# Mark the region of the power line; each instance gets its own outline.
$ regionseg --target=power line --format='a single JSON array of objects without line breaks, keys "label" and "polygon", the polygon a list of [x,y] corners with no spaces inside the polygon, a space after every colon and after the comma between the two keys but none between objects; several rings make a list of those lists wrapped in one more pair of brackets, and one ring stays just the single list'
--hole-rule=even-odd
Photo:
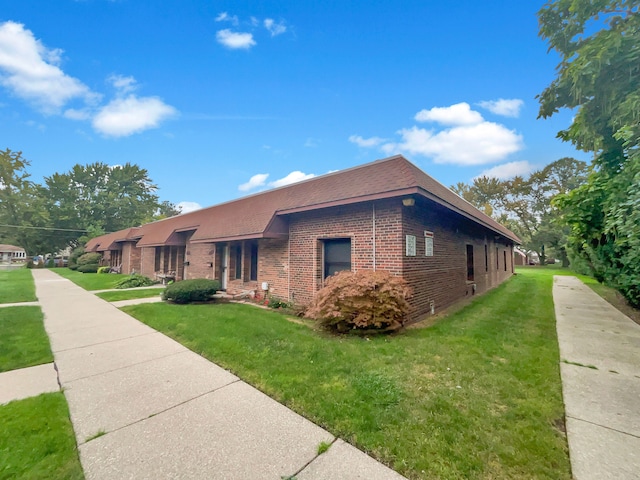
[{"label": "power line", "polygon": [[16,225],[0,224],[0,227],[22,228],[29,229],[45,230],[52,231],[58,231],[77,232],[81,232],[86,233],[89,231],[82,229],[70,229],[50,227],[40,227],[28,226]]}]

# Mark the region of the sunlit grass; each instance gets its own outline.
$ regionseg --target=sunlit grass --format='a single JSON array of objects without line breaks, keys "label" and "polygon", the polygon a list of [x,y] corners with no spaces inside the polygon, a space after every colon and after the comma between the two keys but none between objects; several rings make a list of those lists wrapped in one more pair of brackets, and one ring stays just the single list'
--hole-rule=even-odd
[{"label": "sunlit grass", "polygon": [[122,274],[114,274],[110,273],[106,274],[88,273],[83,273],[65,268],[52,269],[52,271],[70,280],[86,290],[99,290],[115,288],[115,284],[124,277]]},{"label": "sunlit grass", "polygon": [[113,302],[123,300],[154,297],[159,296],[164,290],[164,288],[150,288],[148,289],[125,290],[96,293],[97,296],[109,302]]},{"label": "sunlit grass", "polygon": [[16,303],[21,302],[36,301],[35,289],[33,280],[30,269],[21,268],[20,269],[0,270],[0,303]]},{"label": "sunlit grass", "polygon": [[226,368],[294,410],[369,453],[410,478],[456,479],[463,478],[496,479],[570,479],[566,439],[556,427],[564,418],[558,362],[558,350],[551,292],[553,271],[542,270],[531,275],[527,270],[431,327],[411,329],[392,336],[364,338],[330,336],[289,320],[279,314],[239,304],[190,305],[148,304],[128,307],[124,310]]},{"label": "sunlit grass", "polygon": [[53,360],[48,338],[43,325],[43,317],[40,307],[33,306],[0,307],[0,372],[52,362]]}]

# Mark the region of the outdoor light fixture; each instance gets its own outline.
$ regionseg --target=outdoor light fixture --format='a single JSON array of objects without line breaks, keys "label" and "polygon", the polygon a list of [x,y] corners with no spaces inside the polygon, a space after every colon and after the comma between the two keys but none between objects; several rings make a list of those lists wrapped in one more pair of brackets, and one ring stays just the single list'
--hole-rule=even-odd
[{"label": "outdoor light fixture", "polygon": [[411,197],[410,197],[402,199],[402,201],[403,205],[407,207],[414,206],[415,204],[415,199]]}]

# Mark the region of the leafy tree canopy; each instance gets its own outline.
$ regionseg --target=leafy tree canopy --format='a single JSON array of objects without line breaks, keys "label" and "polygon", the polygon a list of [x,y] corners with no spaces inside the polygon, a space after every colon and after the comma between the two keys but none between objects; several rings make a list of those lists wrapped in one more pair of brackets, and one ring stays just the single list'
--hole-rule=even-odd
[{"label": "leafy tree canopy", "polygon": [[157,187],[150,179],[146,170],[130,163],[120,166],[110,166],[100,162],[87,165],[76,165],[67,173],[56,173],[46,178],[43,186],[31,181],[27,169],[30,164],[20,153],[8,150],[0,151],[0,226],[0,243],[11,243],[24,247],[29,254],[54,252],[67,246],[74,246],[104,233],[120,230],[179,213],[179,208],[167,201],[160,202],[156,193]]},{"label": "leafy tree canopy", "polygon": [[640,306],[640,16],[640,2],[633,0],[557,0],[547,3],[539,13],[540,34],[561,57],[556,79],[540,94],[540,117],[549,117],[562,108],[575,109],[573,124],[558,134],[560,138],[573,143],[577,148],[594,153],[594,167],[586,184],[557,199],[555,204],[562,210],[564,223],[570,227],[569,245],[571,255],[584,271],[618,288],[633,305]]}]

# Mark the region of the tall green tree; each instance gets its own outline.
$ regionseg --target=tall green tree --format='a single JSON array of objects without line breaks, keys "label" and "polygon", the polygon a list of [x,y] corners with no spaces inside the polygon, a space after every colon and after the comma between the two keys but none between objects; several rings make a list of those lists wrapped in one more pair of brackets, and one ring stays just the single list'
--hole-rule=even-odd
[{"label": "tall green tree", "polygon": [[149,178],[147,170],[129,163],[122,166],[110,166],[100,162],[87,165],[75,165],[68,173],[56,173],[49,177],[45,177],[45,195],[49,203],[49,215],[56,225],[68,228],[83,228],[90,231],[111,232],[142,224],[152,218],[162,206],[156,193],[157,187]]},{"label": "tall green tree", "polygon": [[569,243],[571,254],[599,279],[617,287],[633,305],[640,306],[640,180],[640,3],[636,0],[556,0],[547,3],[539,13],[540,34],[561,57],[556,79],[540,94],[540,117],[547,118],[563,108],[574,109],[575,115],[572,124],[558,134],[560,138],[573,143],[577,148],[594,153],[593,169],[586,184],[559,198],[556,202],[570,231]]},{"label": "tall green tree", "polygon": [[585,181],[587,170],[586,163],[569,157],[565,157],[553,162],[541,169],[532,173],[527,177],[517,176],[509,180],[502,180],[485,177],[478,177],[469,185],[460,183],[451,188],[465,199],[509,228],[520,237],[526,250],[536,252],[544,263],[547,252],[556,255],[567,263],[565,244],[567,239],[567,227],[558,224],[559,211],[553,207],[552,201],[557,195],[567,193]]},{"label": "tall green tree", "polygon": [[0,243],[12,244],[24,248],[30,256],[49,248],[51,243],[56,241],[57,231],[41,229],[48,225],[49,221],[44,201],[39,186],[30,180],[30,174],[26,171],[31,163],[22,156],[22,152],[15,152],[8,149],[0,152]]}]

